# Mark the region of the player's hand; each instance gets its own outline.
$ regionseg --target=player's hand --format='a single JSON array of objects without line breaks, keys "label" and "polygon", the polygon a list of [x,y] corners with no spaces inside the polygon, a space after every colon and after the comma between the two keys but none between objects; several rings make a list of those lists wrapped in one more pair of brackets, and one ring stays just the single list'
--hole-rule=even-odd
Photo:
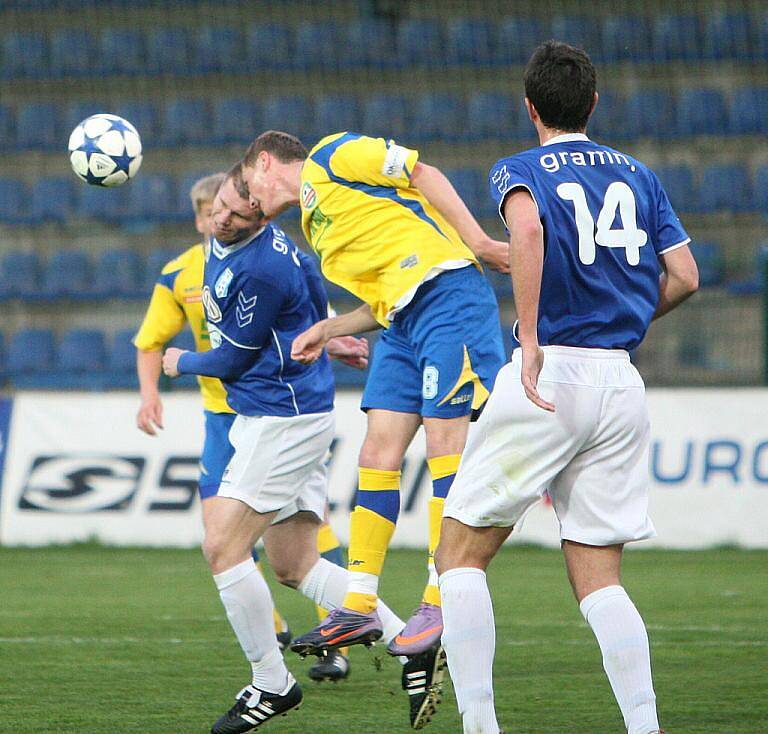
[{"label": "player's hand", "polygon": [[477,256],[492,269],[504,273],[510,273],[509,260],[509,243],[488,238],[483,244],[477,247],[474,251]]},{"label": "player's hand", "polygon": [[538,380],[540,374],[544,363],[544,352],[538,345],[526,347],[522,345],[522,359],[521,380],[525,393],[529,400],[542,409],[549,412],[555,412],[555,408],[554,404],[547,402],[540,396],[537,388]]},{"label": "player's hand", "polygon": [[162,362],[163,372],[169,377],[178,377],[180,374],[178,370],[178,364],[180,356],[186,351],[178,348],[170,347],[165,351]]},{"label": "player's hand", "polygon": [[163,429],[163,409],[161,400],[159,395],[154,395],[151,397],[143,399],[137,416],[137,427],[142,431],[151,436],[157,435],[157,429]]},{"label": "player's hand", "polygon": [[334,337],[329,340],[326,347],[329,356],[357,369],[363,370],[368,366],[369,348],[367,339],[350,336]]},{"label": "player's hand", "polygon": [[327,319],[317,323],[295,338],[292,344],[291,357],[296,361],[302,364],[308,365],[313,363],[319,359],[330,338],[327,332]]}]

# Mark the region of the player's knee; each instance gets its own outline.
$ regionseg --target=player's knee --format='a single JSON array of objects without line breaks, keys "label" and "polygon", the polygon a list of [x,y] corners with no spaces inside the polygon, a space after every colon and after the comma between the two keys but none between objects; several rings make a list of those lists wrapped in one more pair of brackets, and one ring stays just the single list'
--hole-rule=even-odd
[{"label": "player's knee", "polygon": [[359,465],[363,467],[388,471],[396,471],[400,469],[403,458],[403,454],[397,447],[393,447],[385,439],[377,440],[370,436],[367,436],[360,451],[359,460]]},{"label": "player's knee", "polygon": [[240,560],[240,554],[235,553],[231,543],[227,537],[223,534],[212,532],[207,532],[204,539],[202,547],[203,554],[213,574],[222,572],[237,564]]}]

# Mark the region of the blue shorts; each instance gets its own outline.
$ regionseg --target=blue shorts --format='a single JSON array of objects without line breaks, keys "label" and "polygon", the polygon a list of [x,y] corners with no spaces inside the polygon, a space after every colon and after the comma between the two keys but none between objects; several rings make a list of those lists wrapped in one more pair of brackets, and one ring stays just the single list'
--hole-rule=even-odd
[{"label": "blue shorts", "polygon": [[200,463],[200,469],[199,492],[201,501],[217,494],[222,476],[234,453],[234,449],[229,440],[229,431],[236,417],[235,413],[216,413],[209,411],[205,411],[205,441]]},{"label": "blue shorts", "polygon": [[420,286],[411,302],[396,315],[389,328],[384,330],[376,344],[361,406],[363,410],[379,409],[418,414],[424,417],[453,418],[467,415],[483,406],[505,361],[498,306],[493,290],[481,272],[473,265],[457,270],[446,271]]}]

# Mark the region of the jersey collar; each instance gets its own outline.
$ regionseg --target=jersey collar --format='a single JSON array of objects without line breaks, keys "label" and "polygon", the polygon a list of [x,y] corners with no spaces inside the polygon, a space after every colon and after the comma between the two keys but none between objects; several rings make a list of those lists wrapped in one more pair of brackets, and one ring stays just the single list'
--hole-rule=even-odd
[{"label": "jersey collar", "polygon": [[582,133],[565,133],[548,140],[542,145],[545,146],[561,143],[583,141],[590,142],[590,140],[586,134]]},{"label": "jersey collar", "polygon": [[266,229],[266,224],[250,237],[244,240],[226,246],[218,242],[215,237],[211,236],[211,251],[220,261],[228,256],[242,249],[256,240]]}]

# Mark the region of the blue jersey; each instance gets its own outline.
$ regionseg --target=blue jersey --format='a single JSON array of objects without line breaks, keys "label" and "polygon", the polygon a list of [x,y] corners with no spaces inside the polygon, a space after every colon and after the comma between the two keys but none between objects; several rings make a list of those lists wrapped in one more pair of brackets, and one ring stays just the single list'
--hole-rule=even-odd
[{"label": "blue jersey", "polygon": [[279,228],[269,224],[247,241],[224,247],[213,238],[207,247],[204,283],[202,296],[210,332],[212,351],[205,353],[185,353],[179,361],[179,371],[183,373],[206,374],[220,378],[226,387],[228,404],[239,414],[246,415],[292,416],[330,411],[333,407],[334,383],[328,358],[325,354],[314,364],[306,366],[292,360],[290,355],[293,339],[327,315],[327,298],[318,268],[313,259],[300,251]]},{"label": "blue jersey", "polygon": [[516,187],[528,190],[537,204],[544,232],[544,257],[539,311],[538,332],[540,344],[633,350],[643,339],[655,311],[659,295],[659,256],[690,242],[656,175],[636,159],[591,141],[583,134],[566,134],[550,140],[546,145],[497,161],[490,173],[490,191],[502,217],[506,195]]}]

